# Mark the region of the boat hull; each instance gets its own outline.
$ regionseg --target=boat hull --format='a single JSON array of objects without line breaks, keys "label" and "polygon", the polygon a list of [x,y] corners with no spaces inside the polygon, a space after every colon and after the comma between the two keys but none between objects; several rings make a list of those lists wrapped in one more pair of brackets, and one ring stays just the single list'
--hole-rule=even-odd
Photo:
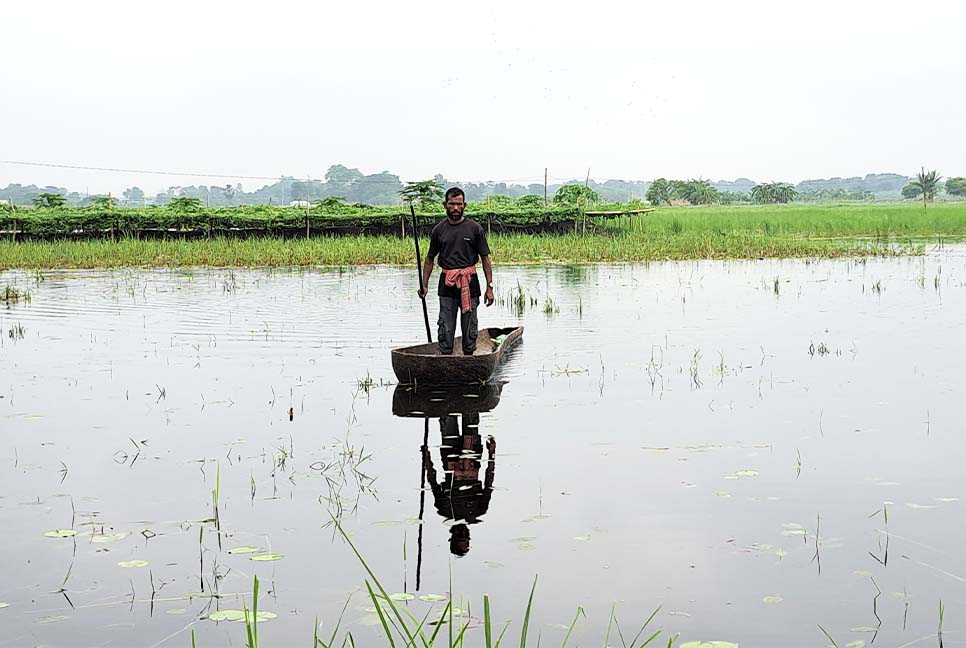
[{"label": "boat hull", "polygon": [[[446,385],[484,383],[490,380],[508,351],[522,339],[523,327],[506,328],[487,328],[478,330],[477,351],[469,357],[462,354],[461,338],[455,338],[453,355],[440,355],[437,343],[425,344],[398,348],[391,351],[393,369],[399,383],[409,385]],[[493,339],[501,335],[505,335],[503,342],[497,345]]]}]

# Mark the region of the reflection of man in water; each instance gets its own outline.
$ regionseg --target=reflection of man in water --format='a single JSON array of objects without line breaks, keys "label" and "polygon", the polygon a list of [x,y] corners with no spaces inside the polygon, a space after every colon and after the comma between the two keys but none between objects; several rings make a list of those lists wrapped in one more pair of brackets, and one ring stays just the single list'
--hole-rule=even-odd
[{"label": "reflection of man in water", "polygon": [[462,433],[457,415],[449,415],[440,418],[442,445],[440,450],[444,474],[444,481],[438,484],[429,449],[424,445],[422,449],[424,463],[438,513],[446,519],[455,521],[451,527],[450,548],[453,555],[464,556],[469,550],[470,535],[468,525],[480,522],[479,517],[486,513],[492,492],[495,467],[495,438],[488,436],[486,444],[488,459],[483,483],[479,478],[483,447],[478,428],[479,413],[462,414]]}]

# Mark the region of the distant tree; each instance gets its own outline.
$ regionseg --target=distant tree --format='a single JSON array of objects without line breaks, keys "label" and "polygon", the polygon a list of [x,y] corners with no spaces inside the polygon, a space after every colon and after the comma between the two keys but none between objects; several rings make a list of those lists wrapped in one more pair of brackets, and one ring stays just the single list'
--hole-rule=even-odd
[{"label": "distant tree", "polygon": [[342,197],[332,196],[317,200],[314,202],[315,206],[324,209],[330,209],[344,206],[346,199]]},{"label": "distant tree", "polygon": [[357,169],[351,169],[340,164],[336,164],[329,167],[325,174],[325,179],[327,183],[336,186],[345,186],[349,184],[360,180],[365,177],[363,173]]},{"label": "distant tree", "polygon": [[143,204],[145,197],[144,191],[138,187],[134,186],[125,190],[123,193],[123,197],[130,203],[138,203]]},{"label": "distant tree", "polygon": [[229,205],[232,203],[234,198],[236,194],[236,189],[229,184],[224,187],[224,194],[227,201]]},{"label": "distant tree", "polygon": [[919,197],[922,192],[918,185],[912,182],[910,182],[904,186],[901,190],[901,194],[903,198],[910,199],[914,199]]},{"label": "distant tree", "polygon": [[793,201],[799,194],[794,187],[787,183],[762,183],[753,187],[751,191],[751,197],[754,202],[761,204],[786,204]]},{"label": "distant tree", "polygon": [[434,180],[419,181],[407,182],[403,188],[398,192],[400,197],[408,204],[419,206],[423,206],[432,203],[442,201],[444,194],[444,187]]},{"label": "distant tree", "polygon": [[553,199],[553,204],[578,205],[585,205],[599,202],[599,196],[594,190],[579,184],[567,184],[560,187],[555,193]]},{"label": "distant tree", "polygon": [[661,204],[670,205],[673,195],[673,190],[671,184],[664,178],[658,178],[651,184],[646,193],[645,198],[651,204],[656,206]]},{"label": "distant tree", "polygon": [[97,209],[104,209],[111,210],[115,205],[115,199],[109,195],[107,196],[95,196],[91,198],[91,206]]},{"label": "distant tree", "polygon": [[935,169],[927,173],[923,167],[914,180],[910,183],[917,188],[923,197],[924,202],[933,200],[939,188],[939,182],[942,178]]},{"label": "distant tree", "polygon": [[490,207],[499,209],[502,208],[507,208],[513,206],[515,202],[513,198],[509,196],[500,194],[488,196],[487,201]]},{"label": "distant tree", "polygon": [[36,207],[47,208],[53,208],[62,206],[66,204],[67,200],[65,196],[61,194],[49,193],[42,193],[31,201]]},{"label": "distant tree", "polygon": [[945,186],[945,190],[948,194],[958,196],[966,196],[966,177],[952,177],[947,179]]},{"label": "distant tree", "polygon": [[172,209],[178,212],[183,213],[195,212],[200,211],[203,205],[202,201],[198,198],[194,197],[177,197],[170,200],[169,205]]},{"label": "distant tree", "polygon": [[719,196],[717,189],[707,180],[699,179],[693,179],[679,184],[681,185],[675,187],[675,191],[681,199],[688,201],[691,205],[706,205],[718,202]]},{"label": "distant tree", "polygon": [[517,205],[526,209],[539,208],[544,206],[544,200],[543,196],[530,194],[531,195],[526,195],[516,200]]}]

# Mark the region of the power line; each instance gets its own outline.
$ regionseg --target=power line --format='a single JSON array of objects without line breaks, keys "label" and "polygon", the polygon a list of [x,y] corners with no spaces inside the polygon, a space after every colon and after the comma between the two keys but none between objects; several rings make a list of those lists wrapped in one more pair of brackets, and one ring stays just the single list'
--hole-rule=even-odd
[{"label": "power line", "polygon": [[[287,179],[299,181],[310,181],[319,179],[307,178],[298,178],[294,176],[267,176],[171,171],[120,168],[23,161],[0,160],[0,164],[91,171],[153,175],[228,179],[241,180],[283,181]],[[523,183],[537,184],[544,178],[535,176],[519,178],[481,181],[474,184]],[[339,184],[347,185],[368,184],[396,184],[405,183],[401,179],[397,181],[387,180],[367,180],[363,179],[347,181]],[[561,181],[575,181],[575,178],[553,177],[550,180]],[[596,178],[595,182],[611,180]]]}]

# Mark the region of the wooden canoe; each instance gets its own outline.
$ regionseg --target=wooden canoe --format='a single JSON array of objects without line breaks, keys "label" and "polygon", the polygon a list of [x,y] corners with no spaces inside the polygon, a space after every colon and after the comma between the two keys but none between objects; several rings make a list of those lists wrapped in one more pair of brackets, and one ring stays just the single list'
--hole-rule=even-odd
[{"label": "wooden canoe", "polygon": [[[485,328],[478,331],[476,352],[470,356],[463,356],[460,336],[455,338],[453,355],[440,355],[437,342],[393,349],[391,355],[393,369],[399,383],[410,385],[436,385],[484,383],[491,379],[506,352],[521,340],[524,328],[520,326],[508,328]],[[494,339],[501,335],[506,336],[501,344],[494,343]]]},{"label": "wooden canoe", "polygon": [[465,414],[485,412],[492,410],[499,404],[503,383],[498,381],[479,385],[433,385],[429,386],[397,385],[393,393],[392,412],[397,417],[431,418],[446,416],[452,414]]}]

